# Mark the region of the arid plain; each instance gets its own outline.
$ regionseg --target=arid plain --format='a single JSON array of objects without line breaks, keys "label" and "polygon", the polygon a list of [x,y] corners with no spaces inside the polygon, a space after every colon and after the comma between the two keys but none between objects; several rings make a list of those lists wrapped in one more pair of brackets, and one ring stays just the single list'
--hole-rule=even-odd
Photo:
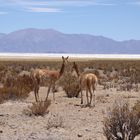
[{"label": "arid plain", "polygon": [[[60,71],[62,63],[61,58],[56,58],[52,60],[48,59],[39,60],[35,59],[31,60],[20,60],[12,59],[14,60],[1,59],[0,65],[1,83],[1,88],[0,93],[3,96],[3,92],[7,93],[8,90],[8,97],[5,98],[1,97],[0,112],[0,140],[66,140],[108,140],[105,136],[103,131],[104,125],[103,126],[104,119],[108,114],[108,108],[111,108],[115,102],[126,102],[133,107],[136,102],[140,100],[140,60],[128,60],[118,59],[120,60],[100,59],[93,60],[85,59],[77,59],[69,58],[69,62],[65,65],[65,69],[63,74],[61,78],[64,79],[59,83],[60,78],[56,82],[55,102],[53,98],[52,90],[50,91],[49,98],[51,100],[51,104],[48,108],[48,112],[42,116],[39,115],[37,116],[29,112],[30,106],[35,102],[35,98],[34,93],[32,89],[27,90],[26,97],[20,97],[24,90],[20,93],[14,90],[16,92],[16,96],[10,98],[11,94],[9,90],[13,88],[19,91],[22,80],[18,79],[14,85],[12,83],[19,75],[24,77],[27,73],[34,69],[44,69],[55,70]],[[99,81],[95,91],[95,108],[93,105],[93,101],[91,106],[86,106],[86,94],[83,90],[84,100],[83,106],[80,102],[81,100],[80,95],[77,97],[68,98],[66,92],[63,88],[63,82],[61,82],[65,80],[65,72],[67,75],[67,72],[71,73],[73,71],[71,69],[74,61],[77,63],[80,73],[84,73],[87,69],[91,71],[91,69],[105,71],[102,73],[106,75],[107,72],[112,72],[114,68],[119,74],[119,79],[114,82],[110,79],[106,79],[97,74]],[[40,84],[39,93],[40,100],[44,101],[46,97],[48,88],[47,85],[42,82],[42,84]],[[129,80],[124,83],[120,83],[123,82],[118,80],[123,80]],[[139,140],[140,138],[138,135],[134,140]],[[130,82],[131,84],[125,85]],[[132,80],[133,82],[129,81]]]}]

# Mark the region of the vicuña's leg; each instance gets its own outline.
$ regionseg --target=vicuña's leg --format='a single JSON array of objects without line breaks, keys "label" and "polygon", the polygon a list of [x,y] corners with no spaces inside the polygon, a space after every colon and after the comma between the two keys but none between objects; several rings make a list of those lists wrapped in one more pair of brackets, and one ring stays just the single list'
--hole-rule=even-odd
[{"label": "vicu\u00f1a's leg", "polygon": [[81,104],[83,104],[83,94],[81,89]]},{"label": "vicu\u00f1a's leg", "polygon": [[94,92],[93,95],[94,105],[93,105],[95,108],[95,101],[96,103],[95,94]]},{"label": "vicu\u00f1a's leg", "polygon": [[56,93],[55,83],[53,83],[52,87],[53,97],[54,102],[55,100],[55,91]]},{"label": "vicu\u00f1a's leg", "polygon": [[38,79],[34,79],[33,83],[34,87],[34,91],[36,103],[37,101],[38,103],[39,97],[38,93],[39,89],[39,84],[37,80]]},{"label": "vicu\u00f1a's leg", "polygon": [[55,102],[55,92],[53,92],[53,99]]},{"label": "vicu\u00f1a's leg", "polygon": [[36,91],[34,91],[35,97],[36,102],[38,102],[37,98],[37,94]]},{"label": "vicu\u00f1a's leg", "polygon": [[52,87],[52,82],[50,82],[50,84],[48,88],[47,95],[45,101],[47,101],[49,93],[50,93],[51,85]]},{"label": "vicu\u00f1a's leg", "polygon": [[37,91],[37,85],[34,85],[34,90],[35,98],[36,102],[38,102]]},{"label": "vicu\u00f1a's leg", "polygon": [[38,85],[36,90],[38,91],[36,91],[37,95],[37,99],[39,102],[39,85]]},{"label": "vicu\u00f1a's leg", "polygon": [[88,88],[86,88],[86,93],[87,101],[87,105],[89,105],[88,93]]},{"label": "vicu\u00f1a's leg", "polygon": [[34,78],[33,83],[33,90],[35,97],[36,102],[37,102],[36,89],[36,83]]},{"label": "vicu\u00f1a's leg", "polygon": [[91,89],[89,89],[90,95],[90,103],[89,103],[91,106],[92,98],[92,93]]},{"label": "vicu\u00f1a's leg", "polygon": [[93,94],[93,99],[94,103],[93,106],[95,106],[95,100],[96,102],[95,95],[95,84],[92,88]]},{"label": "vicu\u00f1a's leg", "polygon": [[56,92],[57,91],[55,83],[53,83],[52,86],[52,92]]}]

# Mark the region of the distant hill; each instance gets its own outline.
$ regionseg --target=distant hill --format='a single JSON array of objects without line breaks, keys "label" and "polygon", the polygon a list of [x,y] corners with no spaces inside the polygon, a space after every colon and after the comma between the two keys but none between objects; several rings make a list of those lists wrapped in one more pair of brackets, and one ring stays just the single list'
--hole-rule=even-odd
[{"label": "distant hill", "polygon": [[140,54],[140,40],[117,41],[101,36],[97,36],[85,34],[65,34],[55,30],[51,29],[47,29],[43,30],[41,29],[37,29],[29,28],[31,29],[26,29],[17,31],[7,34],[0,34],[0,52],[18,52],[23,53],[21,52],[34,53],[79,53],[102,54],[100,53],[107,54]]},{"label": "distant hill", "polygon": [[0,38],[4,37],[6,34],[2,33],[0,33]]}]

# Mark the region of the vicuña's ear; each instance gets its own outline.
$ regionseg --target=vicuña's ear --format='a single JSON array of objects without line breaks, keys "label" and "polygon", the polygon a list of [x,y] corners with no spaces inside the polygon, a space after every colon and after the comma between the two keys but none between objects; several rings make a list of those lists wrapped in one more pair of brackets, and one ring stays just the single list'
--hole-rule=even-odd
[{"label": "vicu\u00f1a's ear", "polygon": [[63,61],[64,59],[64,57],[62,56]]},{"label": "vicu\u00f1a's ear", "polygon": [[74,60],[73,64],[76,65],[76,62]]},{"label": "vicu\u00f1a's ear", "polygon": [[68,59],[70,57],[68,56],[65,58]]}]

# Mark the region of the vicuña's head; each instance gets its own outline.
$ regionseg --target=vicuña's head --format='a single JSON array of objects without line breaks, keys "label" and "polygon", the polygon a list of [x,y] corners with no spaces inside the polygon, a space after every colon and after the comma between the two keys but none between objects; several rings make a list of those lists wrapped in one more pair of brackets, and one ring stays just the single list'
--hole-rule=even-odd
[{"label": "vicu\u00f1a's head", "polygon": [[78,67],[76,63],[74,61],[73,64],[71,68],[71,72],[73,76],[77,77],[79,73],[78,71]]},{"label": "vicu\u00f1a's head", "polygon": [[73,68],[72,66],[73,69],[77,68],[77,65],[74,61],[73,64]]},{"label": "vicu\u00f1a's head", "polygon": [[68,62],[68,60],[69,56],[66,57],[66,58],[63,56],[62,55],[63,64],[67,64]]},{"label": "vicu\u00f1a's head", "polygon": [[78,67],[76,63],[74,61],[71,69],[72,72],[78,69]]}]

